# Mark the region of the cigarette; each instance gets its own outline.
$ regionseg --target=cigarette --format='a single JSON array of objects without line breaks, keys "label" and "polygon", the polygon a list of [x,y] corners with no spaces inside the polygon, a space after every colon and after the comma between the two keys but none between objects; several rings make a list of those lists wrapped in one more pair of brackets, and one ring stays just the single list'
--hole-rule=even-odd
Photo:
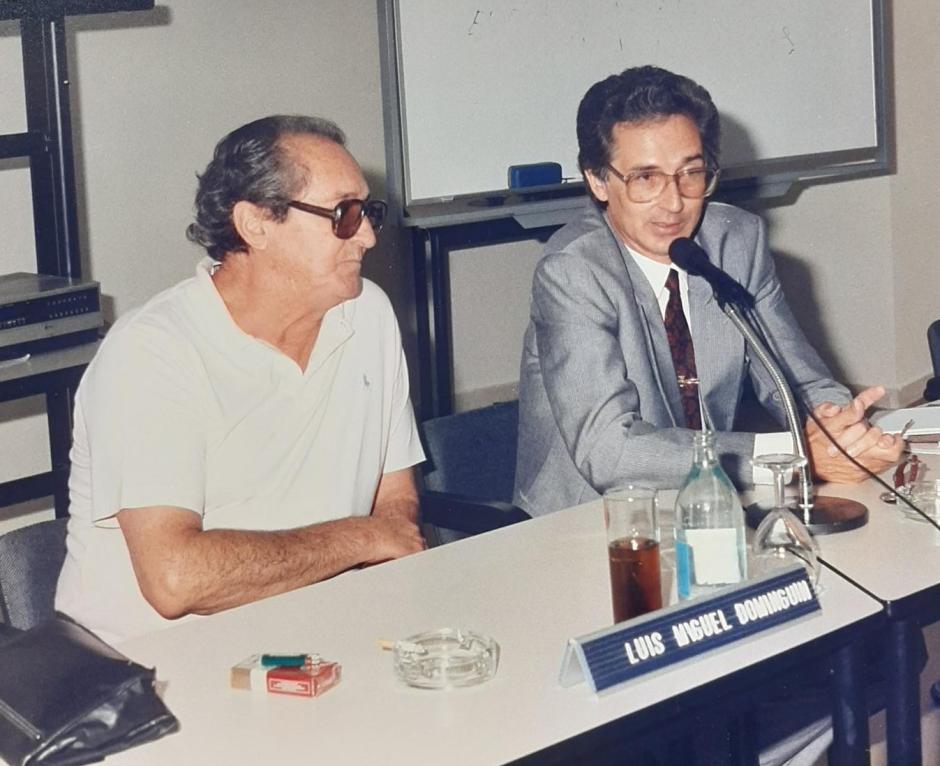
[{"label": "cigarette", "polygon": [[416,654],[427,654],[427,649],[417,643],[402,640],[400,641],[393,641],[385,639],[376,639],[376,646],[384,651],[394,650]]}]

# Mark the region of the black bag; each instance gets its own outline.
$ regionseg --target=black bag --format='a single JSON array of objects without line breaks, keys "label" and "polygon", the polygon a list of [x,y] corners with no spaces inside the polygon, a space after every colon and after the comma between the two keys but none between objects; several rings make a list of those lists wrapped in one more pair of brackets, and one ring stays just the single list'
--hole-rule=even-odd
[{"label": "black bag", "polygon": [[76,766],[102,760],[105,756],[158,738],[179,728],[179,724],[154,691],[154,672],[131,661],[77,623],[62,618],[49,621],[0,643],[0,756],[12,766],[30,766],[37,764]]}]

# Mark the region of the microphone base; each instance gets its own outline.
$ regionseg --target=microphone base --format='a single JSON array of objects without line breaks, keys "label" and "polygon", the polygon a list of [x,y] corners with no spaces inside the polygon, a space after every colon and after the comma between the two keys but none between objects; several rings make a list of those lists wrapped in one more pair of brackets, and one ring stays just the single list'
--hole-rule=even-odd
[{"label": "microphone base", "polygon": [[[864,526],[868,520],[868,507],[854,500],[829,496],[816,496],[813,500],[813,507],[810,513],[810,523],[806,526],[815,535],[837,534]],[[745,509],[746,519],[749,526],[755,529],[771,509],[755,503]],[[799,509],[791,509],[799,519],[803,521],[803,512]]]}]

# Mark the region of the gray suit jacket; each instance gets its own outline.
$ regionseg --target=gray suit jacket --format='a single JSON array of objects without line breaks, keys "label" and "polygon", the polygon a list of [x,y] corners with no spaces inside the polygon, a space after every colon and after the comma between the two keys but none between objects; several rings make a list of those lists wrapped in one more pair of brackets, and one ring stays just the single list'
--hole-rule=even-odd
[{"label": "gray suit jacket", "polygon": [[[590,201],[582,215],[551,237],[533,278],[530,322],[525,337],[520,379],[520,414],[515,503],[535,516],[587,501],[610,488],[627,483],[660,488],[679,487],[691,464],[693,432],[684,427],[680,396],[660,308],[647,279],[613,234],[601,212]],[[848,403],[851,394],[832,380],[828,369],[803,335],[785,300],[766,244],[764,224],[757,216],[725,204],[709,203],[695,239],[716,263],[754,294],[760,319],[798,397],[814,406],[825,401]],[[739,487],[752,483],[753,434],[730,431],[742,394],[745,376],[750,376],[759,400],[784,424],[784,416],[774,385],[759,361],[751,362],[743,339],[719,307],[704,279],[689,278],[689,313],[698,374],[706,406],[717,431],[717,448],[726,471]]]}]

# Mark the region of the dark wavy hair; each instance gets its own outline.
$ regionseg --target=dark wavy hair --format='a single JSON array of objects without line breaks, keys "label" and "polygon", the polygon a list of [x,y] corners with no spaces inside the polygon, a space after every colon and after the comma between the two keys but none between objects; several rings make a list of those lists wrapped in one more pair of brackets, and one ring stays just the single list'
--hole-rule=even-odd
[{"label": "dark wavy hair", "polygon": [[189,240],[204,247],[212,258],[221,261],[228,252],[247,251],[247,246],[236,230],[232,220],[233,208],[237,202],[245,200],[267,209],[275,221],[283,221],[287,214],[289,202],[306,187],[309,181],[307,169],[295,162],[280,140],[289,135],[307,134],[323,138],[345,146],[345,136],[339,127],[330,121],[315,117],[296,115],[274,115],[253,121],[234,130],[217,143],[212,160],[203,174],[197,175],[198,185],[195,201],[195,221],[187,227],[186,234]]},{"label": "dark wavy hair", "polygon": [[619,123],[642,123],[660,120],[675,115],[685,115],[695,123],[701,136],[706,163],[717,169],[720,147],[720,128],[718,112],[707,90],[688,78],[654,66],[643,66],[625,70],[592,85],[581,101],[577,112],[578,162],[582,173],[588,171],[605,180],[611,156],[614,126]]}]

